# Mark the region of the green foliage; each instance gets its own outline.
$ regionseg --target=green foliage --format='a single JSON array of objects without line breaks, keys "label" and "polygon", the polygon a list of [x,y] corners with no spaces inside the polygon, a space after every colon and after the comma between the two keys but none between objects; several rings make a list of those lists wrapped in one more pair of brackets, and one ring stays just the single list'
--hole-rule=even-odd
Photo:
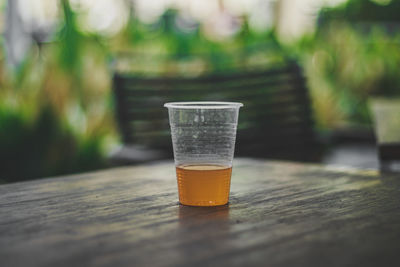
[{"label": "green foliage", "polygon": [[[211,71],[223,71],[233,68],[249,69],[295,59],[303,63],[309,83],[318,125],[321,129],[332,129],[348,123],[366,125],[370,123],[366,100],[372,95],[400,96],[400,35],[387,24],[371,27],[373,21],[399,21],[399,0],[393,0],[386,5],[375,4],[378,1],[351,0],[336,8],[323,10],[319,19],[319,26],[315,35],[304,36],[298,43],[282,46],[273,28],[263,32],[255,32],[250,28],[246,17],[242,18],[242,24],[233,35],[228,37],[211,37],[206,34],[206,25],[183,17],[176,10],[166,10],[155,23],[147,24],[140,22],[133,12],[124,29],[112,38],[93,33],[89,34],[80,29],[78,13],[71,8],[68,0],[60,0],[63,17],[53,42],[38,49],[33,49],[21,67],[3,81],[2,76],[5,70],[0,70],[0,159],[2,163],[0,181],[13,181],[89,170],[106,166],[104,151],[105,140],[115,138],[116,134],[111,96],[111,78],[110,57],[126,51],[132,59],[128,64],[122,64],[122,69],[146,75],[165,74],[196,75]],[[123,53],[122,61],[129,57]]]},{"label": "green foliage", "polygon": [[1,83],[0,100],[0,158],[1,162],[0,181],[10,182],[40,177],[57,175],[101,168],[106,166],[104,144],[106,137],[113,134],[112,114],[108,102],[110,83],[110,76],[107,69],[107,62],[108,52],[97,36],[83,34],[76,23],[76,14],[71,8],[68,1],[61,0],[64,13],[64,23],[58,32],[54,36],[55,42],[43,46],[40,50],[33,48],[29,53],[23,64],[15,75],[4,70],[5,78]]},{"label": "green foliage", "polygon": [[12,182],[46,176],[52,176],[62,174],[99,168],[104,166],[104,160],[100,149],[101,137],[94,136],[89,139],[80,140],[61,123],[50,106],[45,106],[41,110],[37,117],[29,119],[23,116],[21,112],[17,110],[7,109],[0,107],[0,161],[2,165],[2,170],[0,173],[0,181]]},{"label": "green foliage", "polygon": [[[233,36],[214,40],[205,34],[204,26],[196,21],[186,21],[174,10],[169,9],[153,24],[144,24],[134,17],[130,19],[124,31],[116,38],[120,41],[115,43],[110,49],[115,52],[122,51],[128,51],[132,57],[130,71],[137,74],[172,73],[185,75],[191,71],[197,74],[208,71],[222,71],[232,68],[242,67],[243,68],[270,63],[283,61],[285,57],[280,44],[273,30],[257,33],[249,28],[246,17],[243,18],[243,24]],[[124,53],[122,60],[126,60],[127,55]],[[182,73],[180,65],[185,66]]]},{"label": "green foliage", "polygon": [[[315,36],[304,37],[296,46],[289,47],[304,63],[310,83],[319,125],[323,128],[333,128],[351,124],[356,124],[368,126],[371,122],[368,105],[368,98],[376,95],[389,97],[400,96],[400,52],[399,48],[400,40],[400,34],[391,30],[391,25],[386,23],[365,24],[363,20],[358,23],[350,23],[340,20],[332,19],[320,25]],[[339,11],[343,12],[348,20],[352,20],[351,16],[345,12],[359,12],[353,10],[360,1],[350,1],[347,5],[334,10],[330,18],[338,16]],[[366,4],[369,10],[371,3]],[[332,13],[325,12],[325,16]]]},{"label": "green foliage", "polygon": [[84,38],[78,29],[76,22],[76,15],[71,9],[69,2],[70,1],[64,0],[61,1],[64,15],[64,23],[58,35],[58,41],[60,45],[59,54],[59,65],[67,71],[72,72],[76,75],[79,75],[80,71],[80,65],[82,45],[82,39]]},{"label": "green foliage", "polygon": [[323,10],[320,15],[320,22],[322,24],[331,22],[333,20],[339,20],[350,22],[374,22],[372,23],[381,22],[394,22],[400,20],[400,0],[350,0],[339,6]]}]

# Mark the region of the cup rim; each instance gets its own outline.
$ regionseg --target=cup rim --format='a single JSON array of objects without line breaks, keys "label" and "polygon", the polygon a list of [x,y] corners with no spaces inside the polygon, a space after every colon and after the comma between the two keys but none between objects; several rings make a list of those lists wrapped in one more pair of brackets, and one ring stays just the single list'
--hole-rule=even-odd
[{"label": "cup rim", "polygon": [[243,107],[243,104],[239,102],[234,102],[212,101],[187,101],[185,102],[169,102],[164,104],[164,107],[168,108],[183,109],[221,109],[238,108]]}]

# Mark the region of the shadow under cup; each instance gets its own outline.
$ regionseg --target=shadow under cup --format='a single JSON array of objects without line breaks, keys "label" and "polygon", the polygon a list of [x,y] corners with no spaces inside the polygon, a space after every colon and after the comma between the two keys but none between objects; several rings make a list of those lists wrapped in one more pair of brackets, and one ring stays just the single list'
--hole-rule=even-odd
[{"label": "shadow under cup", "polygon": [[230,184],[238,118],[239,109],[244,104],[232,102],[174,102],[163,105],[168,108],[177,178],[180,203],[184,205],[197,206],[215,206],[227,204],[229,199]]}]

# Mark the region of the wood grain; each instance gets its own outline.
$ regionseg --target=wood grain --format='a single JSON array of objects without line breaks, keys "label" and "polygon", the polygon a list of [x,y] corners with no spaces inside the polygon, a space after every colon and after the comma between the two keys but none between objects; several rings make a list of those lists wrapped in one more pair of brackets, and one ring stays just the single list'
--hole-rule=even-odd
[{"label": "wood grain", "polygon": [[57,178],[51,178],[0,186],[0,266],[7,266],[338,266],[398,266],[400,245],[400,176],[390,175],[380,176],[378,172],[343,169],[335,169],[318,165],[240,159],[234,163],[230,205],[211,208],[186,207],[178,204],[174,167],[172,162],[132,167],[127,167]]}]

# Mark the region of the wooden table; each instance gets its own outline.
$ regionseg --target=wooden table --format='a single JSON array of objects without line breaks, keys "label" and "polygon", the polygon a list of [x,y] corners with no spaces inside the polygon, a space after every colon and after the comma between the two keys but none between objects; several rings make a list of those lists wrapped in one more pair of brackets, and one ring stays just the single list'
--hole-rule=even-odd
[{"label": "wooden table", "polygon": [[380,176],[378,172],[344,169],[335,169],[319,165],[242,159],[235,162],[233,173],[230,204],[225,206],[206,208],[180,206],[177,201],[177,189],[173,164],[169,162],[160,164],[118,168],[83,174],[4,185],[0,186],[0,266],[14,266],[399,266],[400,256],[400,176],[395,174]]}]

